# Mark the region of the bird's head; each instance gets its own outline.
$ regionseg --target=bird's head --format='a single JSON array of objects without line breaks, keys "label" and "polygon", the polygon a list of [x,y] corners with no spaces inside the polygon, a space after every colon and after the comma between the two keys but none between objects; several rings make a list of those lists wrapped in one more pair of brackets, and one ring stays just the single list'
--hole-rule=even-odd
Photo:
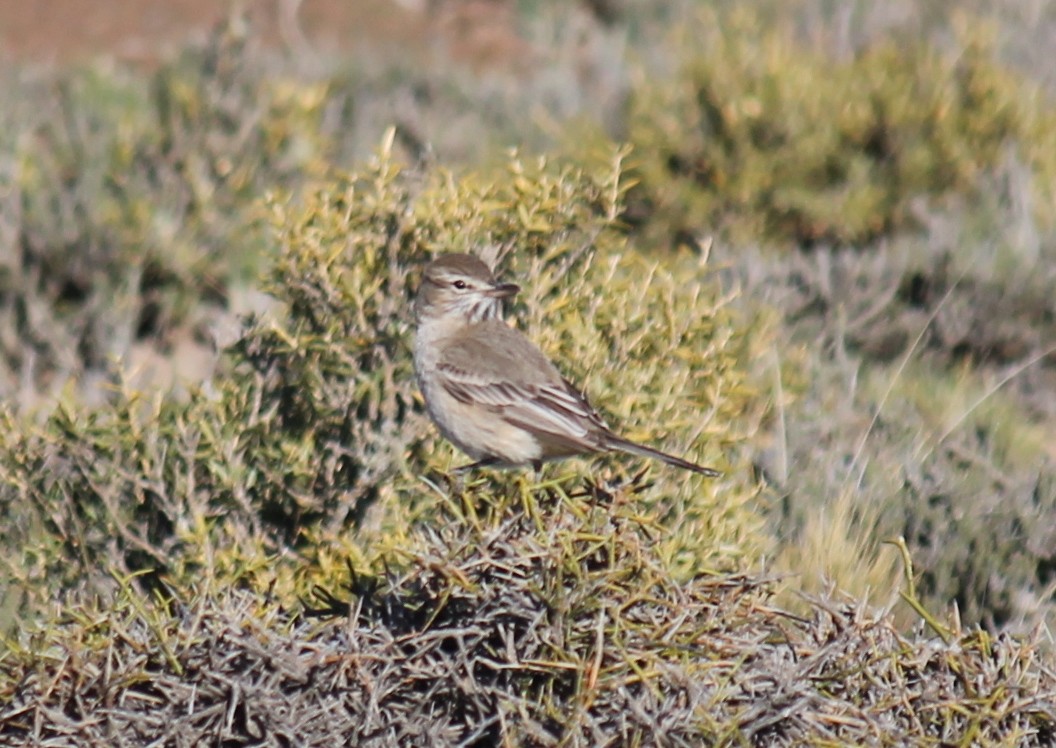
[{"label": "bird's head", "polygon": [[415,309],[419,324],[439,319],[460,319],[466,323],[474,323],[489,319],[499,319],[502,315],[501,301],[519,292],[519,286],[511,283],[500,283],[490,268],[478,258],[468,254],[457,253],[442,255],[430,263],[425,269],[416,299]]}]

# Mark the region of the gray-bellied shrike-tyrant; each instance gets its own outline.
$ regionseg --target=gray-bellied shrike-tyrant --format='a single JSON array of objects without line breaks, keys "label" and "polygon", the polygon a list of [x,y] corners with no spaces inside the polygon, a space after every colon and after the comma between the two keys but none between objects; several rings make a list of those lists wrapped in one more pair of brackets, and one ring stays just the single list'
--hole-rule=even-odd
[{"label": "gray-bellied shrike-tyrant", "polygon": [[503,467],[533,466],[538,472],[543,462],[575,456],[617,451],[658,459],[668,464],[714,478],[722,473],[625,439],[613,433],[585,398],[526,336],[502,321],[502,300],[519,293],[518,285],[499,282],[485,263],[469,254],[446,254],[431,262],[425,269],[416,299],[417,333],[414,350],[414,366],[427,411],[443,435],[476,462],[459,468],[458,472],[486,466]]}]

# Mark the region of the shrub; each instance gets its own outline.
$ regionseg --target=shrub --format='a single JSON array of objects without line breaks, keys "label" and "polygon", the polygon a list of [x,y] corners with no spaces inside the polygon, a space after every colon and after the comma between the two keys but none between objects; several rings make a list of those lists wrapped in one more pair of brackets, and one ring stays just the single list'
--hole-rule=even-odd
[{"label": "shrub", "polygon": [[827,51],[801,43],[784,25],[768,23],[763,29],[753,13],[716,14],[686,31],[682,69],[671,82],[644,78],[630,96],[629,135],[640,162],[634,174],[642,185],[631,197],[630,215],[636,221],[658,221],[659,230],[679,238],[719,230],[745,240],[761,236],[778,243],[856,245],[916,226],[915,206],[922,199],[972,195],[979,174],[998,163],[1009,145],[1022,145],[1046,197],[1050,199],[1053,111],[1039,107],[1024,83],[998,65],[983,32],[968,31],[955,56],[942,54],[932,45],[889,36],[870,43],[847,60],[834,60]]},{"label": "shrub", "polygon": [[263,191],[282,185],[290,189],[316,169],[327,142],[318,134],[323,88],[265,75],[262,65],[250,65],[244,39],[219,31],[209,44],[158,70],[152,79],[99,70],[66,71],[50,88],[26,82],[4,96],[35,101],[35,108],[19,107],[8,123],[15,132],[3,141],[6,184],[0,210],[0,241],[5,259],[0,279],[0,394],[31,411],[42,396],[52,404],[67,384],[74,381],[89,396],[102,400],[114,358],[128,358],[138,344],[166,355],[185,337],[204,345],[208,325],[228,304],[230,287],[256,274],[272,245],[255,202]]},{"label": "shrub", "polygon": [[[410,371],[410,295],[415,271],[435,252],[502,247],[503,262],[526,285],[524,316],[529,332],[559,359],[581,368],[569,372],[621,421],[634,416],[650,424],[649,434],[626,424],[629,435],[658,441],[661,427],[681,442],[704,442],[711,462],[743,440],[760,416],[738,365],[739,343],[716,288],[696,259],[667,274],[655,264],[631,257],[615,224],[623,188],[620,154],[600,173],[514,158],[500,177],[405,172],[391,157],[391,141],[373,165],[348,179],[325,183],[299,201],[272,199],[271,209],[281,251],[266,281],[280,308],[250,323],[212,386],[185,399],[146,398],[127,388],[116,390],[112,407],[99,410],[69,404],[36,429],[9,415],[0,450],[4,478],[0,501],[13,520],[0,531],[4,547],[22,549],[23,558],[10,557],[7,571],[36,611],[63,589],[112,594],[113,580],[152,571],[140,581],[178,588],[203,575],[219,584],[277,585],[275,595],[293,595],[315,576],[341,569],[341,554],[369,567],[382,546],[398,545],[414,524],[429,521],[438,499],[411,482],[410,472],[448,468],[451,454],[426,422]],[[640,498],[641,511],[672,531],[659,541],[669,561],[688,573],[758,550],[757,520],[745,506],[755,490],[737,475],[721,485],[658,469],[656,490]],[[495,490],[510,490],[504,478]]]},{"label": "shrub", "polygon": [[326,595],[303,617],[240,590],[179,596],[168,610],[124,587],[109,608],[78,607],[0,661],[0,740],[27,742],[278,742],[300,745],[602,745],[1004,744],[1051,745],[1056,727],[1056,677],[1034,642],[938,627],[943,638],[904,637],[884,617],[836,600],[811,600],[807,617],[789,614],[773,605],[766,581],[735,574],[700,574],[690,581],[676,580],[648,537],[655,532],[634,504],[641,488],[572,496],[553,486],[500,497],[486,485],[455,495],[398,561],[404,570],[350,579],[354,596],[348,603]]}]

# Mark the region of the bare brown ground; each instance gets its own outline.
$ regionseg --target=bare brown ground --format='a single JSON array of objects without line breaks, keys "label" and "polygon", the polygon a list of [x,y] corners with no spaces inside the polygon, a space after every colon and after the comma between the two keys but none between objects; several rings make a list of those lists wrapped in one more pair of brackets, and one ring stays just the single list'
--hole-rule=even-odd
[{"label": "bare brown ground", "polygon": [[19,63],[65,64],[101,57],[150,66],[188,41],[203,36],[232,13],[242,13],[267,41],[295,52],[302,50],[338,51],[364,45],[414,55],[439,43],[455,58],[484,66],[501,62],[515,64],[526,48],[515,32],[512,3],[499,0],[278,0],[91,0],[35,0],[31,2],[0,3],[0,65]]}]

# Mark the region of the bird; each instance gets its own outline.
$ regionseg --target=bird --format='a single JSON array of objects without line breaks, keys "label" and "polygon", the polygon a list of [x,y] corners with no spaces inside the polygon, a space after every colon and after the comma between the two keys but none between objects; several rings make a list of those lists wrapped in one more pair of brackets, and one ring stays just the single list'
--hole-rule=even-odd
[{"label": "bird", "polygon": [[501,304],[521,291],[517,284],[499,281],[486,263],[469,253],[452,253],[439,256],[425,267],[415,299],[416,335],[414,346],[414,370],[427,412],[443,436],[475,461],[455,469],[456,475],[482,467],[505,468],[532,467],[538,474],[544,462],[617,451],[654,459],[711,478],[723,473],[624,438],[613,432],[579,389],[572,384],[525,334],[505,323]]}]

